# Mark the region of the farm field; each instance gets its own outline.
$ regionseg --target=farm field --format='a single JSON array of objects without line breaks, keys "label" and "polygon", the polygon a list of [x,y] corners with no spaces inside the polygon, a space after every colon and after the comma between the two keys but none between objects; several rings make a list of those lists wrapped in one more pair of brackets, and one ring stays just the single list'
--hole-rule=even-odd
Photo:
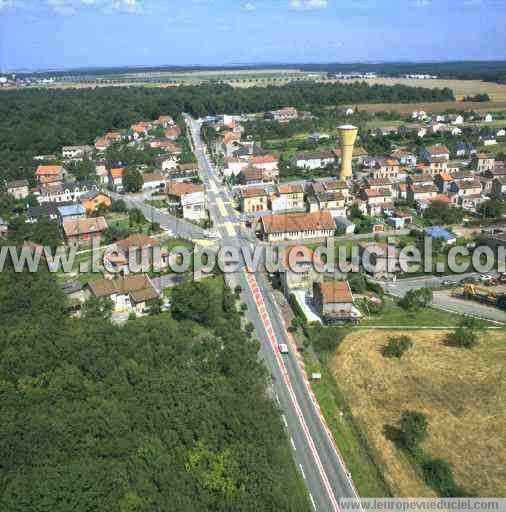
[{"label": "farm field", "polygon": [[[435,492],[425,485],[417,471],[406,457],[383,433],[386,426],[397,426],[401,413],[405,410],[415,410],[425,413],[429,422],[429,436],[421,445],[428,455],[445,460],[452,466],[456,481],[468,491],[480,496],[506,496],[506,432],[503,427],[506,420],[506,337],[504,332],[489,331],[481,337],[479,345],[471,350],[450,347],[444,344],[448,331],[392,331],[362,330],[348,335],[338,348],[329,366],[340,391],[346,399],[355,420],[371,444],[386,481],[396,496],[431,496]],[[410,335],[415,344],[401,360],[385,358],[380,353],[389,336]]]},{"label": "farm field", "polygon": [[[471,96],[480,93],[487,93],[493,102],[506,102],[506,84],[491,83],[478,80],[436,79],[426,79],[416,80],[400,78],[376,78],[374,79],[368,79],[367,83],[371,85],[377,84],[388,85],[393,85],[398,84],[415,87],[436,88],[442,88],[447,87],[453,90],[456,98],[459,102],[466,96]],[[339,82],[351,83],[357,80],[343,80]]]}]

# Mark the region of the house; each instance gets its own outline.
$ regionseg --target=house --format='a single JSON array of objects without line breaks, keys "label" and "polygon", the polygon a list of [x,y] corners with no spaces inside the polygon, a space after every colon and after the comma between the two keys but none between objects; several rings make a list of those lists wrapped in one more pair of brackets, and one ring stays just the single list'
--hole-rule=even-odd
[{"label": "house", "polygon": [[326,282],[318,282],[313,284],[313,299],[315,307],[318,313],[324,321],[329,323],[336,322],[352,322],[357,323],[360,319],[362,315],[354,306],[354,298],[348,281],[330,281]]},{"label": "house", "polygon": [[493,121],[493,115],[490,113],[485,113],[480,116],[480,121],[483,122],[488,123]]},{"label": "house", "polygon": [[174,119],[170,116],[168,115],[160,115],[157,120],[156,123],[164,128],[169,128],[175,125]]},{"label": "house", "polygon": [[107,164],[106,160],[97,160],[95,163],[95,173],[98,178],[98,181],[100,185],[102,185],[107,186],[109,182],[109,173],[107,169],[106,162]]},{"label": "house", "polygon": [[504,137],[506,136],[506,130],[505,128],[501,128],[496,132],[496,136],[497,138]]},{"label": "house", "polygon": [[156,168],[161,170],[165,172],[170,171],[177,168],[178,156],[173,154],[165,155],[156,156],[154,160],[155,166]]},{"label": "house", "polygon": [[86,212],[87,215],[97,210],[100,206],[107,208],[111,206],[112,202],[111,198],[105,193],[100,191],[91,191],[84,194],[80,197],[80,201]]},{"label": "house", "polygon": [[181,146],[174,142],[168,139],[162,138],[153,139],[149,142],[149,146],[153,149],[160,149],[169,153],[176,155],[181,155],[182,150]]},{"label": "house", "polygon": [[408,185],[430,185],[434,184],[434,180],[432,175],[427,173],[424,173],[420,174],[413,174],[408,176],[406,181]]},{"label": "house", "polygon": [[123,183],[123,177],[125,172],[125,168],[120,167],[118,168],[113,168],[109,170],[109,188],[116,192],[120,192],[124,190]]},{"label": "house", "polygon": [[[168,249],[163,251],[158,241],[144,234],[133,234],[126,238],[116,242],[115,247],[108,255],[108,263],[115,270],[110,275],[122,273],[124,275],[130,273],[129,262],[140,263],[147,262],[150,266],[156,270],[161,270],[167,267],[169,263],[169,253]],[[154,251],[158,248],[158,254]]]},{"label": "house", "polygon": [[445,244],[450,245],[455,244],[457,240],[455,235],[447,230],[446,230],[439,226],[433,226],[425,229],[425,234],[431,238],[436,239],[443,240]]},{"label": "house", "polygon": [[91,191],[98,191],[98,185],[92,181],[86,181],[84,182],[70,182],[49,184],[45,186],[41,186],[36,193],[40,204],[51,202],[63,203],[66,202],[78,202],[81,196]]},{"label": "house", "polygon": [[84,208],[81,204],[72,204],[58,207],[57,212],[58,210],[58,218],[61,226],[67,220],[83,219],[86,215],[86,212]]},{"label": "house", "polygon": [[424,111],[415,111],[413,112],[412,113],[411,118],[415,120],[424,120],[428,118],[428,116],[426,112]]},{"label": "house", "polygon": [[228,177],[233,176],[237,176],[250,165],[247,161],[237,157],[225,157],[224,161],[225,167],[223,168],[223,172],[224,176]]},{"label": "house", "polygon": [[92,297],[104,299],[110,299],[113,303],[115,312],[125,312],[139,314],[145,313],[148,307],[149,301],[159,298],[159,294],[147,275],[129,275],[124,277],[119,277],[115,279],[104,279],[90,282],[87,286]]},{"label": "house", "polygon": [[474,147],[471,143],[459,142],[456,144],[456,148],[455,153],[457,157],[468,156],[470,156],[476,153],[476,151]]},{"label": "house", "polygon": [[385,136],[394,135],[398,133],[398,126],[387,126],[383,127],[380,127],[375,130],[374,130],[373,134],[377,136]]},{"label": "house", "polygon": [[497,141],[495,135],[491,134],[487,135],[485,135],[480,137],[481,140],[484,146],[489,146],[496,145],[497,143]]},{"label": "house", "polygon": [[66,220],[63,223],[63,231],[66,239],[69,246],[89,245],[94,239],[100,241],[101,236],[108,227],[104,217],[97,217],[97,218]]},{"label": "house", "polygon": [[183,218],[194,221],[199,221],[207,218],[206,201],[205,191],[203,185],[189,182],[170,182],[166,189],[168,200],[168,208],[183,216]]},{"label": "house", "polygon": [[354,234],[356,226],[355,224],[346,217],[344,216],[336,216],[338,217],[334,217],[335,225],[336,223],[336,229],[342,234]]},{"label": "house", "polygon": [[58,208],[64,205],[70,205],[74,203],[69,202],[64,203],[45,203],[35,207],[29,206],[27,209],[27,222],[32,223],[38,222],[42,218],[46,218],[50,220],[57,220],[58,216]]},{"label": "house", "polygon": [[393,182],[388,178],[380,178],[376,179],[370,178],[364,178],[364,184],[363,188],[366,189],[380,190],[381,189],[387,189],[393,192]]},{"label": "house", "polygon": [[278,159],[271,155],[264,155],[260,156],[252,156],[250,160],[250,164],[252,168],[263,171],[263,181],[270,182],[274,182],[278,181],[279,176],[278,163]]},{"label": "house", "polygon": [[460,205],[466,209],[475,209],[483,200],[481,193],[482,193],[481,182],[476,179],[474,180],[465,180],[455,181],[451,184],[450,191],[453,195],[457,196]]},{"label": "house", "polygon": [[448,121],[453,125],[462,125],[464,122],[464,117],[461,115],[455,114],[451,114],[449,115],[448,116]]},{"label": "house", "polygon": [[409,186],[407,192],[407,197],[409,201],[426,201],[436,197],[439,193],[438,188],[433,184],[414,184]]},{"label": "house", "polygon": [[64,146],[62,149],[62,156],[64,160],[77,161],[81,161],[84,159],[89,157],[93,152],[93,147],[88,145],[82,145],[78,146]]},{"label": "house", "polygon": [[487,171],[492,171],[495,167],[495,162],[496,158],[494,154],[481,152],[473,155],[473,162],[476,166],[476,168],[479,173],[483,173]]},{"label": "house", "polygon": [[389,157],[378,157],[373,168],[369,172],[369,176],[374,179],[380,179],[387,178],[393,180],[397,180],[400,170],[399,161],[393,158]]},{"label": "house", "polygon": [[35,173],[38,183],[42,184],[59,182],[63,181],[64,177],[66,176],[67,172],[61,165],[39,165],[37,168]]},{"label": "house", "polygon": [[261,212],[268,210],[268,195],[264,188],[256,187],[250,187],[241,190],[240,197],[240,206],[241,212],[247,214]]},{"label": "house", "polygon": [[110,141],[105,137],[100,137],[95,140],[94,145],[95,149],[99,152],[103,152],[109,147],[110,143]]},{"label": "house", "polygon": [[329,211],[322,211],[311,213],[295,213],[283,215],[266,215],[261,217],[260,226],[261,236],[269,242],[273,242],[287,240],[295,240],[317,238],[325,238],[333,235],[335,230],[335,224]]},{"label": "house", "polygon": [[13,197],[18,200],[26,198],[30,194],[29,188],[29,184],[27,180],[17,180],[13,181],[8,181],[5,185],[7,193]]},{"label": "house", "polygon": [[376,189],[362,189],[361,194],[361,198],[367,203],[367,207],[369,214],[373,216],[380,215],[383,211],[393,209],[393,204],[392,191],[388,188],[380,188]]},{"label": "house", "polygon": [[51,202],[55,202],[59,203],[66,202],[76,202],[85,194],[92,191],[98,191],[98,187],[96,183],[91,181],[87,181],[85,182],[61,183],[49,184],[45,186],[41,186],[38,190],[38,200],[40,204]]},{"label": "house", "polygon": [[453,179],[452,175],[448,172],[441,172],[434,177],[434,182],[438,188],[440,192],[444,194],[448,192],[453,181]]},{"label": "house", "polygon": [[411,224],[413,220],[412,215],[408,213],[400,211],[396,211],[391,214],[387,219],[387,223],[392,226],[395,230],[404,229],[407,224]]},{"label": "house", "polygon": [[420,150],[420,155],[423,160],[429,164],[433,161],[448,161],[450,158],[450,152],[447,146],[443,145],[436,145],[432,146],[424,147]]},{"label": "house", "polygon": [[350,116],[354,114],[355,112],[355,110],[351,107],[342,107],[337,109],[339,110],[337,111],[339,115]]},{"label": "house", "polygon": [[314,198],[315,198],[318,211],[330,211],[332,217],[341,216],[346,216],[346,197],[339,192],[333,191],[326,191],[315,194]]},{"label": "house", "polygon": [[[291,291],[297,289],[310,289],[313,283],[322,279],[322,274],[318,273],[314,264],[314,251],[307,246],[299,245],[288,245],[284,251],[284,267],[280,274],[282,289],[289,293]],[[302,270],[299,272],[295,272],[295,266],[298,266],[297,270]]]},{"label": "house", "polygon": [[142,177],[143,177],[143,184],[142,189],[145,190],[161,188],[165,187],[166,182],[164,178],[161,173],[157,172],[151,173],[144,173]]},{"label": "house", "polygon": [[392,158],[397,159],[401,165],[409,166],[410,167],[415,167],[417,163],[417,156],[409,150],[405,149],[395,149],[391,154]]},{"label": "house", "polygon": [[166,174],[169,180],[178,179],[192,179],[198,177],[198,164],[194,163],[188,163],[186,164],[178,164],[176,168],[168,170]]},{"label": "house", "polygon": [[305,211],[304,192],[302,185],[298,184],[286,184],[284,185],[279,185],[276,189],[275,193],[269,197],[269,205],[272,211],[275,213],[294,211]]},{"label": "house", "polygon": [[501,199],[505,197],[506,197],[506,175],[504,176],[498,176],[493,179],[492,186],[492,195],[494,198]]},{"label": "house", "polygon": [[330,151],[326,151],[322,152],[300,153],[291,158],[291,165],[300,169],[312,170],[324,168],[335,163],[336,159],[335,154]]},{"label": "house", "polygon": [[271,120],[279,122],[286,122],[297,119],[299,115],[298,111],[293,107],[284,107],[283,109],[266,112],[264,115],[265,119]]}]

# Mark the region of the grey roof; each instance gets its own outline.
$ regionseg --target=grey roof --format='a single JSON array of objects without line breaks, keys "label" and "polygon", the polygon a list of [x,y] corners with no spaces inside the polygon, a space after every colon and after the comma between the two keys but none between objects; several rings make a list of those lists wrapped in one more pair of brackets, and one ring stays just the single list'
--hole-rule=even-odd
[{"label": "grey roof", "polygon": [[24,187],[29,185],[28,180],[16,180],[12,181],[6,182],[6,188],[13,188]]}]

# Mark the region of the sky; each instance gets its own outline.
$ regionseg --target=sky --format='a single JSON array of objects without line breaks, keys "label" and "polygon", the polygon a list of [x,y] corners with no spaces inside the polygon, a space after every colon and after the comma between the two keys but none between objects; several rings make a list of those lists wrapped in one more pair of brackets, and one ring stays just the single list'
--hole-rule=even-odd
[{"label": "sky", "polygon": [[7,70],[139,65],[225,65],[255,63],[483,60],[506,59],[506,0],[0,0],[0,70]]}]

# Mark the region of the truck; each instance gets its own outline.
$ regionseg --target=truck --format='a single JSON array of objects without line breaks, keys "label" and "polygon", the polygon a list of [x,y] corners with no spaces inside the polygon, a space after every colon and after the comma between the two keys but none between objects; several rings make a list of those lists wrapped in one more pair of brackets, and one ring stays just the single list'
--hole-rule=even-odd
[{"label": "truck", "polygon": [[289,353],[289,349],[288,345],[284,344],[279,344],[278,347],[281,354],[287,354]]}]

